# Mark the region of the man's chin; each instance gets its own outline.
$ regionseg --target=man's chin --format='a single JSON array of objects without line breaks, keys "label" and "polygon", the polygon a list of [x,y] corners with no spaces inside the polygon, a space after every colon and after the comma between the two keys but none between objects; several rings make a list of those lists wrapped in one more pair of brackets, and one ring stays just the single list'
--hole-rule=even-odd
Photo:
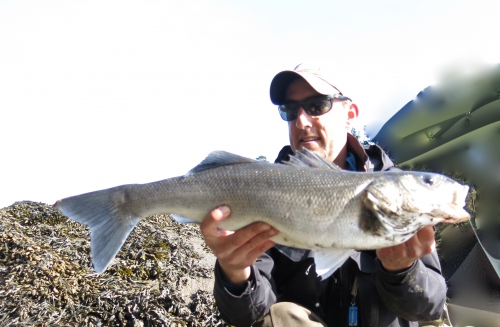
[{"label": "man's chin", "polygon": [[324,151],[316,142],[305,142],[300,144],[299,149],[300,150],[306,149],[312,152],[313,152],[317,153],[321,155],[325,152]]}]

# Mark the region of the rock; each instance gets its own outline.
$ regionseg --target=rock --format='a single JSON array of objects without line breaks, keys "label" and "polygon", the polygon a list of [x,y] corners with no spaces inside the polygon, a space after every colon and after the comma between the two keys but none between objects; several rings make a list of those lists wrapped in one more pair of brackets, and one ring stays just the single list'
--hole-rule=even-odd
[{"label": "rock", "polygon": [[29,324],[35,321],[43,325],[131,326],[228,326],[221,320],[212,295],[214,256],[206,246],[197,226],[178,224],[167,216],[153,216],[143,220],[131,234],[113,262],[104,273],[99,275],[94,272],[91,263],[89,231],[87,227],[63,217],[49,205],[27,201],[22,201],[0,210],[0,317],[3,326]]}]

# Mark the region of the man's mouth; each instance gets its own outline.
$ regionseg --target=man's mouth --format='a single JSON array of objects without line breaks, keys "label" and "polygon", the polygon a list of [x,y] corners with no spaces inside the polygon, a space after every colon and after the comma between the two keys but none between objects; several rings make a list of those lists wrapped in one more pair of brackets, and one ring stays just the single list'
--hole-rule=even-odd
[{"label": "man's mouth", "polygon": [[317,137],[309,137],[305,138],[301,138],[303,139],[299,140],[303,143],[311,142],[319,140],[319,138]]}]

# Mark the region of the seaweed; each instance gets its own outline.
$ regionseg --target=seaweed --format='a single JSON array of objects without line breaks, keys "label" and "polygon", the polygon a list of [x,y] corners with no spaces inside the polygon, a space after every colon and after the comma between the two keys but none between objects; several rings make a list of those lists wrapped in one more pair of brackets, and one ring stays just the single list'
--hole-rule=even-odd
[{"label": "seaweed", "polygon": [[202,237],[197,226],[176,223],[168,216],[153,216],[140,222],[104,274],[97,274],[92,270],[89,231],[86,226],[68,219],[57,212],[50,205],[27,201],[22,201],[0,210],[0,327],[25,325],[52,326],[57,325],[76,326],[228,326],[221,319],[212,295],[214,255],[203,245]]}]

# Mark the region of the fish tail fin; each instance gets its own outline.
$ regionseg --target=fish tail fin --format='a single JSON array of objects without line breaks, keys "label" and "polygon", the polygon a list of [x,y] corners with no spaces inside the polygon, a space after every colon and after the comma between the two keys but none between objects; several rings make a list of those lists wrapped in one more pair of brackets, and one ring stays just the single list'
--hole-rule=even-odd
[{"label": "fish tail fin", "polygon": [[97,273],[102,273],[107,267],[116,255],[124,243],[130,233],[142,218],[127,209],[125,204],[126,198],[126,188],[122,186],[110,189],[88,193],[67,198],[57,201],[53,206],[64,215],[74,220],[88,225],[90,229],[92,260],[94,268]]}]

